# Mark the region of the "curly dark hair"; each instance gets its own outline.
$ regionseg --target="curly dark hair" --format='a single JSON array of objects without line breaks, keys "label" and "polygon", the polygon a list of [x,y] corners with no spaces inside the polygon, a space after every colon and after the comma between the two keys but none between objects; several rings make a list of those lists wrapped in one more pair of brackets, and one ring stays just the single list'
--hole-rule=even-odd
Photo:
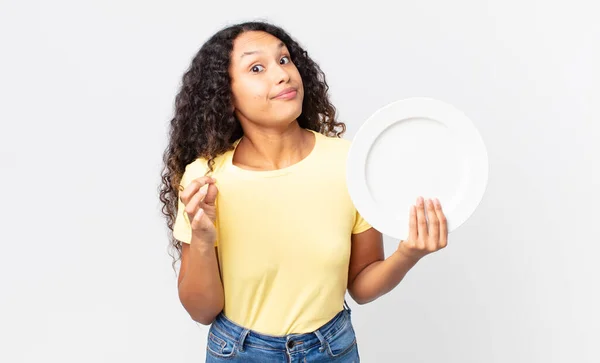
[{"label": "curly dark hair", "polygon": [[[169,142],[163,155],[164,166],[161,175],[161,184],[159,190],[162,212],[167,220],[168,229],[172,231],[177,210],[181,179],[187,165],[200,157],[208,161],[208,173],[213,171],[215,157],[233,148],[233,143],[244,134],[240,123],[234,114],[229,69],[234,40],[242,33],[250,31],[263,31],[275,36],[287,46],[292,60],[298,70],[304,84],[304,96],[301,115],[297,119],[300,127],[318,132],[327,136],[340,137],[346,130],[345,123],[336,121],[336,110],[329,99],[328,92],[329,88],[324,74],[316,62],[311,59],[303,48],[282,28],[266,22],[255,21],[232,25],[220,30],[206,41],[194,57],[189,67],[183,75],[181,87],[175,99],[174,117],[170,121]],[[173,266],[181,257],[181,243],[170,234],[170,245],[172,250]]]}]

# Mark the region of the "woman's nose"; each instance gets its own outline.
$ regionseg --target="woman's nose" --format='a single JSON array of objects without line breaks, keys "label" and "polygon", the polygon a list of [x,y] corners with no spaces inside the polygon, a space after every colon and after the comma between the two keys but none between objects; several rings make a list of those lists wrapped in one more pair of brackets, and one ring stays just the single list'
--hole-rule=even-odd
[{"label": "woman's nose", "polygon": [[289,81],[290,77],[289,72],[280,65],[277,68],[276,66],[277,74],[276,73],[277,80],[277,84],[286,83]]}]

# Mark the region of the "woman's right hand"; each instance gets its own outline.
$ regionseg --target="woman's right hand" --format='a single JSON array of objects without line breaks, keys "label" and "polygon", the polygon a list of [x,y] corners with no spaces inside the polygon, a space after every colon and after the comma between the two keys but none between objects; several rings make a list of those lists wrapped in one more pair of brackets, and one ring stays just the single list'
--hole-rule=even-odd
[{"label": "woman's right hand", "polygon": [[207,176],[203,176],[192,181],[180,194],[180,199],[185,206],[185,212],[191,225],[193,238],[192,241],[196,240],[201,243],[206,244],[213,248],[216,238],[216,230],[215,226],[216,218],[216,206],[215,204],[218,191],[215,184],[216,180]]}]

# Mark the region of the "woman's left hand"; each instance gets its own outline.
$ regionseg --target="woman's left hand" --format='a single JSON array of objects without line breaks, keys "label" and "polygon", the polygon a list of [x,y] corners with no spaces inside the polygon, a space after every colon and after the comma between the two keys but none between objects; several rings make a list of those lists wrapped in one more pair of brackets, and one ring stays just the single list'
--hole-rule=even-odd
[{"label": "woman's left hand", "polygon": [[[441,206],[439,200],[425,200],[421,197],[418,197],[416,206],[411,207],[409,218],[409,235],[407,240],[400,241],[397,251],[405,255],[410,258],[418,260],[431,253],[446,247],[448,238],[447,222]],[[427,212],[428,222],[425,215],[425,211]]]}]

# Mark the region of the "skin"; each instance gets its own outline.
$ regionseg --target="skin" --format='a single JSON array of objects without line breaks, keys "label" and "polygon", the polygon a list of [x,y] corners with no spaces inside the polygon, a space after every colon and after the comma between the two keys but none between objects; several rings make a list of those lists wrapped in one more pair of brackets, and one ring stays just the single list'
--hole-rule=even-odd
[{"label": "skin", "polygon": [[[304,91],[301,77],[284,44],[278,39],[268,33],[258,32],[247,32],[235,39],[230,70],[235,113],[244,131],[244,136],[238,145],[233,161],[237,165],[244,168],[256,170],[268,170],[284,168],[301,160],[311,152],[315,142],[314,135],[300,127],[296,120],[301,114]],[[277,94],[288,88],[294,88],[297,93],[293,99],[276,99]]]},{"label": "skin", "polygon": [[217,190],[214,179],[207,177],[202,177],[191,182],[179,196],[185,206],[185,212],[191,224],[192,230],[191,244],[182,243],[182,250],[180,272],[178,279],[178,289],[180,301],[193,320],[205,325],[209,325],[222,310],[224,306],[224,295],[217,257],[217,251],[214,245],[216,238],[216,232],[214,224],[216,220],[216,209],[215,205]]},{"label": "skin", "polygon": [[[372,228],[362,233],[353,235],[348,284],[348,290],[353,299],[360,304],[368,303],[389,292],[399,284],[411,268],[422,258],[447,246],[447,222],[438,199],[426,200],[419,196],[416,205],[411,206],[409,214],[409,238],[400,242],[395,252],[385,260],[381,233]],[[426,212],[430,222],[428,224],[425,216]]]},{"label": "skin", "polygon": [[[285,45],[275,37],[265,32],[246,32],[235,40],[231,58],[230,72],[235,113],[243,128],[244,135],[235,152],[233,161],[237,166],[252,170],[272,170],[287,167],[304,159],[313,149],[315,142],[314,134],[298,126],[297,118],[301,114],[304,91],[301,77]],[[409,237],[400,242],[395,252],[385,260],[382,234],[373,228],[359,234],[351,235],[351,254],[348,275],[348,290],[353,299],[360,304],[368,303],[392,290],[421,258],[447,246],[447,224],[441,206],[437,200],[424,200],[420,196],[409,212]],[[191,244],[183,244],[179,288],[180,300],[193,319],[203,324],[210,324],[222,309],[224,302],[222,285],[214,245],[216,234],[214,223],[216,218],[215,202],[218,192],[215,179],[203,177],[193,181],[180,195],[193,228]],[[291,87],[297,92],[293,98],[285,99],[275,97],[282,91]],[[428,224],[425,217],[426,212],[429,219]]]}]

